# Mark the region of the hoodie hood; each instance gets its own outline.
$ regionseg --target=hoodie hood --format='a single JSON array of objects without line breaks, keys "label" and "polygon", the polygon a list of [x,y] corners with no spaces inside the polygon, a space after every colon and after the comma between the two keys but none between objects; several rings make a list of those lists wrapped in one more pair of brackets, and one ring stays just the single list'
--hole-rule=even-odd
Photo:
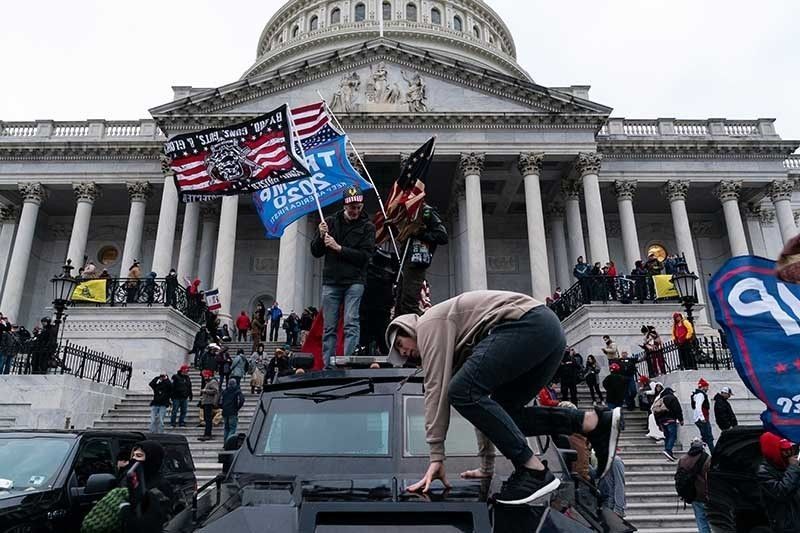
[{"label": "hoodie hood", "polygon": [[673,315],[673,320],[675,320],[677,318],[683,319],[683,315],[679,312],[675,312]]},{"label": "hoodie hood", "polygon": [[165,453],[161,444],[155,441],[145,440],[137,443],[132,447],[135,449],[142,449],[145,453],[145,460],[142,465],[146,484],[149,487],[153,485],[160,476],[160,472]]},{"label": "hoodie hood", "polygon": [[673,395],[674,395],[674,391],[672,388],[668,387],[667,388],[666,387],[662,393],[662,396]]},{"label": "hoodie hood", "polygon": [[780,470],[785,470],[788,466],[787,462],[783,457],[782,450],[789,449],[793,446],[790,441],[770,432],[765,432],[760,439],[760,446],[763,457],[772,465]]},{"label": "hoodie hood", "polygon": [[194,287],[198,287],[200,285],[201,281],[199,278],[195,278],[192,282],[192,284]]},{"label": "hoodie hood", "polygon": [[400,367],[404,366],[408,358],[401,355],[394,347],[394,342],[398,331],[402,331],[408,336],[417,339],[416,330],[417,322],[419,317],[414,314],[406,314],[398,317],[393,320],[387,328],[385,338],[389,351],[388,360],[393,366]]}]

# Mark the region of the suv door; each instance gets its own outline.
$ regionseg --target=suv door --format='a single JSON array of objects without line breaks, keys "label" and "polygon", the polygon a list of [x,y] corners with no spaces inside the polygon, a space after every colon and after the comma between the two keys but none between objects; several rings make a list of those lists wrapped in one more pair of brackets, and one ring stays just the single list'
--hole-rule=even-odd
[{"label": "suv door", "polygon": [[78,490],[72,493],[73,519],[75,523],[80,524],[93,505],[102,498],[104,494],[94,496],[84,495],[83,490],[89,477],[94,474],[99,474],[103,473],[116,475],[115,461],[112,452],[112,439],[108,437],[91,437],[81,444],[73,466],[73,471],[70,481],[70,487],[77,487]]}]

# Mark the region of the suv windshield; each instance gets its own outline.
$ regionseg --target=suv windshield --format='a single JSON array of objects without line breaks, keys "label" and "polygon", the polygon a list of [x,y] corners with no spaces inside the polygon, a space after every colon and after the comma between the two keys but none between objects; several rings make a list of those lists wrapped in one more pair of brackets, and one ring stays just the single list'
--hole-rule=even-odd
[{"label": "suv windshield", "polygon": [[390,452],[390,429],[393,400],[392,396],[375,396],[346,398],[320,403],[306,399],[292,398],[272,398],[266,419],[261,452],[270,455],[304,455],[323,456],[328,455],[351,456],[388,456]]},{"label": "suv windshield", "polygon": [[[403,396],[405,424],[404,455],[412,457],[418,456],[427,457],[431,451],[426,441],[426,436],[424,414],[424,396]],[[446,443],[447,455],[453,457],[474,457],[478,455],[477,441],[474,427],[456,411],[451,408],[450,420]]]},{"label": "suv windshield", "polygon": [[8,491],[20,491],[46,488],[52,484],[54,478],[65,459],[73,443],[72,439],[35,437],[37,438],[0,438],[0,498],[8,495]]}]

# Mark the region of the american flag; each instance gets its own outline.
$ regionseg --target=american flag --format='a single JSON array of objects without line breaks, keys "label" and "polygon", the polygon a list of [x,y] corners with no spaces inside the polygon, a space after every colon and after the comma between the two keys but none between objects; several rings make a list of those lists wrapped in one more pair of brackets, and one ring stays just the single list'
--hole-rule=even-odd
[{"label": "american flag", "polygon": [[377,213],[374,220],[376,228],[376,240],[378,244],[385,242],[389,237],[388,226],[392,226],[402,235],[407,227],[415,220],[420,209],[424,204],[426,194],[424,181],[428,172],[435,148],[435,137],[428,141],[409,157],[404,164],[400,175],[393,185],[389,198],[385,207],[387,216],[385,220],[382,212]]},{"label": "american flag", "polygon": [[292,109],[292,115],[296,128],[297,137],[302,144],[303,150],[307,152],[322,144],[332,141],[343,134],[334,128],[325,107],[324,101]]},{"label": "american flag", "polygon": [[164,152],[183,201],[198,201],[220,196],[254,192],[276,184],[291,181],[309,176],[308,170],[293,146],[293,137],[288,106],[284,105],[268,113],[245,122],[222,128],[204,130],[174,137],[165,143]]}]

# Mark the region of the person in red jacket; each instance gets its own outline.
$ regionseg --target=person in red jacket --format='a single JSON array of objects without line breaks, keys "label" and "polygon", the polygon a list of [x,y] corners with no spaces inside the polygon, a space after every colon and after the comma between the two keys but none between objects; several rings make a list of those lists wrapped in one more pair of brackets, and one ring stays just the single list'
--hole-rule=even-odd
[{"label": "person in red jacket", "polygon": [[544,388],[539,392],[538,397],[538,401],[540,406],[547,407],[558,407],[560,403],[555,383],[551,383],[550,385]]},{"label": "person in red jacket", "polygon": [[247,333],[251,326],[251,322],[249,317],[246,312],[247,311],[242,310],[240,315],[236,318],[236,325],[238,332],[238,342],[247,342]]}]

